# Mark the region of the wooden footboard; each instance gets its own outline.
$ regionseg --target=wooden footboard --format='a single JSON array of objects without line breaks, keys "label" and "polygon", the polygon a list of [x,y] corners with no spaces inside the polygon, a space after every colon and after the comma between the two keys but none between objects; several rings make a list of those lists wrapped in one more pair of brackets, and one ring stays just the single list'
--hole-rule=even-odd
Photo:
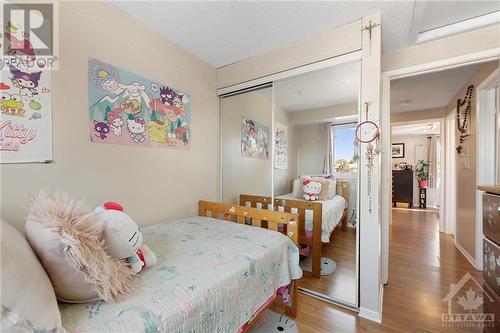
[{"label": "wooden footboard", "polygon": [[[322,203],[293,199],[281,199],[275,198],[273,204],[274,209],[277,210],[281,207],[287,212],[298,213],[299,229],[299,244],[310,246],[312,254],[312,270],[311,275],[316,278],[320,278],[321,268],[321,260],[322,244],[321,240],[322,222]],[[255,208],[259,207],[267,211],[272,200],[271,197],[240,194],[240,206],[245,206],[248,204]],[[344,197],[347,202],[349,201],[349,183],[345,181],[336,181],[336,193]],[[312,237],[306,237],[305,228],[305,211],[310,209],[313,213],[313,224]],[[348,208],[345,208],[341,220],[342,231],[347,231],[348,215]]]},{"label": "wooden footboard", "polygon": [[[245,224],[246,219],[250,219],[252,225],[256,227],[261,227],[276,231],[278,231],[278,225],[281,224],[285,225],[285,229],[283,233],[287,235],[297,246],[299,246],[298,215],[290,213],[258,209],[254,208],[228,204],[204,201],[199,201],[199,216],[207,216],[241,224]],[[297,281],[292,281],[290,287],[290,291],[292,295],[292,301],[291,305],[286,307],[286,313],[294,318],[297,313]]]}]

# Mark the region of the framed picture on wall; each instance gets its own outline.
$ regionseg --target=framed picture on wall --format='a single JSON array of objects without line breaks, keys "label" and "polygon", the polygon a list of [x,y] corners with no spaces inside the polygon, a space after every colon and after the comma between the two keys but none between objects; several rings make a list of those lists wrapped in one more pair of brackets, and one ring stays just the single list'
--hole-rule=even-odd
[{"label": "framed picture on wall", "polygon": [[403,143],[393,143],[392,146],[392,158],[404,158],[405,156],[405,144]]}]

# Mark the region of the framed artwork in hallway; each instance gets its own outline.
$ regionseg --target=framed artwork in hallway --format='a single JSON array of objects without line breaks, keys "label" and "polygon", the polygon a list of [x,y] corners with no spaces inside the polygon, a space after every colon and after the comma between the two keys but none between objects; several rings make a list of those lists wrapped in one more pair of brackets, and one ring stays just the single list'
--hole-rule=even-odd
[{"label": "framed artwork in hallway", "polygon": [[405,144],[403,143],[393,143],[392,146],[392,158],[404,158],[405,156]]}]

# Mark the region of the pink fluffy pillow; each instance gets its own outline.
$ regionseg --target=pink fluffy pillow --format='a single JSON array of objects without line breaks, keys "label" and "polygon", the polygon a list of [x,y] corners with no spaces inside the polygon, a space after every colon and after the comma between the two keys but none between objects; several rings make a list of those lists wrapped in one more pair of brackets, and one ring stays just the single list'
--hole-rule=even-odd
[{"label": "pink fluffy pillow", "polygon": [[132,289],[131,284],[133,273],[125,264],[109,256],[104,249],[103,232],[102,224],[97,220],[97,213],[81,202],[70,199],[67,195],[59,193],[50,193],[41,192],[32,197],[32,203],[26,223],[25,228],[26,237],[48,274],[53,285],[57,298],[62,301],[72,303],[80,303],[102,299],[109,302],[129,294]]}]

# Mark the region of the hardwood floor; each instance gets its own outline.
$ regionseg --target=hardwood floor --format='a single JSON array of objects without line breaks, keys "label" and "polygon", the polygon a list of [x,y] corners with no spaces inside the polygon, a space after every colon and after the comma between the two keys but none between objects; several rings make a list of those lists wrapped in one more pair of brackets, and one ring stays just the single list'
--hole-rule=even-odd
[{"label": "hardwood floor", "polygon": [[355,304],[356,290],[356,230],[348,227],[346,231],[341,230],[340,224],[332,233],[330,239],[330,243],[323,244],[322,252],[322,256],[333,259],[336,263],[336,270],[331,275],[323,276],[319,279],[313,278],[309,272],[304,272],[304,276],[299,282],[299,286],[311,290]]},{"label": "hardwood floor", "polygon": [[[300,332],[326,332],[330,333],[371,332],[481,332],[481,328],[442,327],[441,314],[447,312],[447,303],[442,301],[449,291],[450,283],[457,283],[467,271],[481,284],[482,283],[481,272],[476,271],[460,252],[455,248],[453,238],[439,233],[437,217],[435,212],[401,209],[393,209],[393,224],[391,228],[390,261],[389,283],[384,289],[383,324],[377,324],[359,317],[353,312],[299,293],[299,303],[298,314],[296,319]],[[462,290],[476,287],[469,281]],[[454,307],[453,312],[461,310]]]}]

